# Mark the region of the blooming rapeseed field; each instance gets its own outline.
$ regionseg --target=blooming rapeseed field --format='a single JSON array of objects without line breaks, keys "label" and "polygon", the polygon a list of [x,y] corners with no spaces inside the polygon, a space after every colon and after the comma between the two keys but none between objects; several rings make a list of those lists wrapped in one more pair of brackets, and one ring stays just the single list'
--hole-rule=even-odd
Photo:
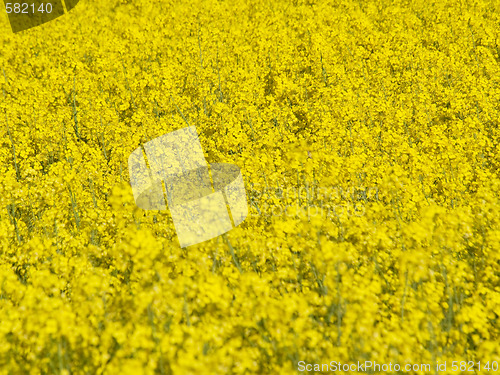
[{"label": "blooming rapeseed field", "polygon": [[[464,370],[450,371],[451,361],[473,361],[475,374],[491,374],[494,368],[478,370],[477,364],[500,362],[500,174],[500,3],[496,0],[185,0],[83,0],[70,12],[44,25],[12,34],[5,11],[1,17],[0,96],[0,374],[294,374],[300,363],[375,361],[379,363],[448,363],[448,373],[474,373]],[[240,166],[247,190],[250,213],[245,222],[225,235],[187,248],[180,248],[169,211],[143,211],[135,206],[129,181],[127,161],[131,152],[153,138],[187,126],[196,126],[208,162],[230,162]]]}]

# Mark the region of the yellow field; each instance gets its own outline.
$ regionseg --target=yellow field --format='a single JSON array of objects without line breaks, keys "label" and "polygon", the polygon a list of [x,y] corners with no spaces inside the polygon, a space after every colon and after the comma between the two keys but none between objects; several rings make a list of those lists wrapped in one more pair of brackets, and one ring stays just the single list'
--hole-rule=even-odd
[{"label": "yellow field", "polygon": [[[495,0],[456,1],[446,0],[300,0],[81,1],[70,13],[34,29],[12,34],[4,9],[1,23],[0,206],[0,374],[274,374],[319,373],[302,368],[309,364],[376,362],[380,364],[430,364],[433,370],[379,371],[397,374],[494,374],[494,363],[500,364],[500,156],[500,3]],[[129,153],[151,139],[189,125],[196,126],[208,161],[233,163],[241,167],[251,212],[242,224],[225,235],[181,250],[169,211],[143,211],[134,205],[127,164]],[[436,371],[436,364],[446,361],[447,371]]]}]

